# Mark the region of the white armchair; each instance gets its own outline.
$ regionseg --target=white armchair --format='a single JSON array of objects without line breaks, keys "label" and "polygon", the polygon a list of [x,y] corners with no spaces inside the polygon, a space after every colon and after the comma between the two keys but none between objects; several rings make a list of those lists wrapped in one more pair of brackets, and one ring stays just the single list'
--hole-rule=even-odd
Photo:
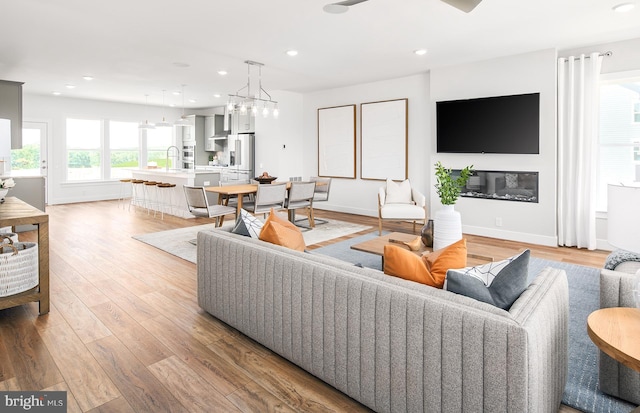
[{"label": "white armchair", "polygon": [[421,221],[423,225],[426,223],[427,216],[426,203],[426,197],[416,189],[412,188],[408,180],[398,183],[387,179],[387,187],[379,187],[378,196],[379,232],[381,236],[383,220],[404,221],[413,221],[413,232],[416,233],[416,221]]}]

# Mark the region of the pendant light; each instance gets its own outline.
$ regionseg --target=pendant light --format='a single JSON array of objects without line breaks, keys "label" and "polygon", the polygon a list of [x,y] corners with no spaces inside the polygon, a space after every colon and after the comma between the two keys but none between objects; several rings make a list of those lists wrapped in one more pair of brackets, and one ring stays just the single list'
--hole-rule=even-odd
[{"label": "pendant light", "polygon": [[162,94],[163,98],[162,103],[163,101],[163,114],[162,121],[155,124],[157,125],[154,126],[159,127],[171,127],[172,125],[171,123],[166,121],[165,114],[164,115],[165,107],[165,94],[166,90],[162,90]]},{"label": "pendant light", "polygon": [[[278,103],[272,99],[270,94],[262,87],[261,76],[261,69],[264,64],[257,62],[248,60],[243,63],[247,64],[247,82],[245,86],[240,89],[234,94],[229,94],[229,98],[226,107],[229,112],[238,112],[245,115],[249,110],[252,116],[256,116],[261,106],[262,108],[262,115],[266,118],[271,113],[275,119],[279,115],[278,107]],[[257,90],[252,90],[251,77],[251,67],[258,67],[258,86]],[[273,109],[269,109],[270,105]]]},{"label": "pendant light", "polygon": [[[151,123],[147,122],[149,121],[145,119],[145,121],[139,124],[139,129],[155,129],[155,125]],[[148,110],[148,94],[146,94],[145,97],[145,112],[149,111]]]},{"label": "pendant light", "polygon": [[181,118],[174,122],[175,127],[176,126],[189,126],[190,122],[188,118],[186,117],[185,112],[185,105],[184,88],[184,84],[181,85],[182,91],[181,90],[182,98],[182,114]]}]

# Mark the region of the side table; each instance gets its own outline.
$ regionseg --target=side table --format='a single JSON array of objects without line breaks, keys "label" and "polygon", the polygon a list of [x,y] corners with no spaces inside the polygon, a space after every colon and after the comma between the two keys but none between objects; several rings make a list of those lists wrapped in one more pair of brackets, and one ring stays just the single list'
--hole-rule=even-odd
[{"label": "side table", "polygon": [[587,325],[588,335],[598,348],[615,360],[632,369],[640,371],[640,331],[640,309],[624,307],[613,307],[600,309],[595,311],[588,316]]},{"label": "side table", "polygon": [[19,199],[14,197],[6,197],[4,203],[0,204],[0,227],[23,225],[36,225],[38,234],[39,284],[34,288],[18,294],[0,298],[0,310],[20,305],[31,302],[39,302],[39,314],[43,315],[49,312],[50,306],[49,277],[49,235],[48,224],[49,218],[47,214]]}]

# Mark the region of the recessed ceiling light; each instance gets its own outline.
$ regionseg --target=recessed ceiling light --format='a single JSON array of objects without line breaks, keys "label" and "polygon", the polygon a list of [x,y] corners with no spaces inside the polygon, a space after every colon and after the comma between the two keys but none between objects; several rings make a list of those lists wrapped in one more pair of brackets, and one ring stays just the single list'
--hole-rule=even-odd
[{"label": "recessed ceiling light", "polygon": [[613,11],[622,13],[627,12],[633,9],[634,9],[635,5],[634,3],[621,3],[623,4],[619,4],[613,7]]},{"label": "recessed ceiling light", "polygon": [[296,50],[288,50],[286,53],[287,55],[292,57],[298,55],[298,51]]},{"label": "recessed ceiling light", "polygon": [[95,80],[94,79],[94,77],[90,76],[83,76],[82,78],[87,81]]},{"label": "recessed ceiling light", "polygon": [[191,103],[195,103],[198,101],[195,99],[189,99],[188,101]]},{"label": "recessed ceiling light", "polygon": [[177,104],[172,104],[174,103],[168,105],[171,107],[175,107],[176,105]]},{"label": "recessed ceiling light", "polygon": [[222,76],[227,75],[228,72],[225,70],[219,70],[217,73]]},{"label": "recessed ceiling light", "polygon": [[428,52],[427,51],[426,49],[419,49],[414,51],[414,54],[418,55],[422,56],[420,55],[424,55]]},{"label": "recessed ceiling light", "polygon": [[181,68],[185,68],[191,66],[187,63],[181,62],[172,62],[173,66]]},{"label": "recessed ceiling light", "polygon": [[61,95],[61,92],[57,91],[52,91],[54,92],[50,92],[54,95],[57,96]]},{"label": "recessed ceiling light", "polygon": [[215,98],[220,98],[221,96],[221,95],[217,93],[213,95]]},{"label": "recessed ceiling light", "polygon": [[174,94],[172,95],[178,96],[182,93],[179,91],[175,91],[171,93]]},{"label": "recessed ceiling light", "polygon": [[68,89],[72,89],[76,88],[76,86],[72,84],[67,84],[64,86]]}]

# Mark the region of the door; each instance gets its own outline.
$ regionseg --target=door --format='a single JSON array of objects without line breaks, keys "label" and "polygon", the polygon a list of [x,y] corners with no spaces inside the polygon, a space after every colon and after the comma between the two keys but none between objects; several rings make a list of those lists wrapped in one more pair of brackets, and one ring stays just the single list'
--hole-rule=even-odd
[{"label": "door", "polygon": [[23,126],[22,149],[13,149],[11,152],[11,176],[41,176],[45,178],[45,203],[47,202],[48,196],[48,184],[47,180],[48,168],[47,152],[48,132],[48,124],[45,122],[28,122],[24,121]]}]

